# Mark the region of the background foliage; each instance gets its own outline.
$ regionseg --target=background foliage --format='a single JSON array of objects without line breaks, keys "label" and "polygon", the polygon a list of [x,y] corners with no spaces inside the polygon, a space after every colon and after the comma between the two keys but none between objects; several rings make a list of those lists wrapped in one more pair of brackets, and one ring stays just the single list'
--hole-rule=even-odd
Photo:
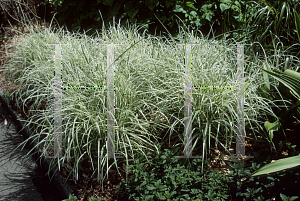
[{"label": "background foliage", "polygon": [[[68,27],[73,28],[81,27],[86,28],[94,24],[91,28],[101,27],[102,23],[98,10],[100,10],[104,18],[105,24],[112,21],[114,15],[117,20],[121,18],[123,23],[127,20],[130,22],[147,23],[154,22],[145,28],[154,34],[156,27],[158,31],[165,31],[163,27],[159,23],[158,19],[163,23],[170,32],[174,34],[178,29],[176,22],[178,19],[175,15],[181,18],[185,24],[190,25],[192,29],[197,29],[201,26],[201,31],[207,34],[210,29],[210,25],[215,21],[215,27],[217,32],[232,30],[243,26],[254,11],[250,8],[256,5],[252,4],[249,4],[248,1],[238,1],[224,0],[218,1],[214,0],[204,1],[186,1],[170,0],[166,1],[150,0],[136,2],[132,0],[127,1],[123,0],[120,1],[94,0],[84,4],[84,1],[57,0],[53,0],[53,5],[58,14],[57,16],[60,22],[64,22]],[[45,1],[49,4],[49,0]]]},{"label": "background foliage", "polygon": [[[283,51],[287,50],[297,57],[299,53],[298,41],[293,8],[298,15],[300,12],[299,0],[274,1],[270,0],[209,0],[205,1],[187,0],[168,0],[164,1],[152,0],[121,0],[117,1],[111,0],[92,0],[88,1],[72,0],[45,0],[29,1],[23,3],[34,9],[27,11],[31,15],[43,16],[49,19],[49,10],[53,14],[57,12],[56,18],[61,25],[65,24],[69,30],[75,30],[81,28],[80,32],[87,31],[86,34],[90,35],[94,33],[96,29],[102,30],[102,21],[99,11],[101,12],[106,28],[113,20],[113,15],[117,24],[121,19],[120,24],[126,27],[126,20],[130,23],[148,24],[141,30],[148,30],[151,35],[169,30],[172,36],[176,37],[178,33],[178,25],[176,21],[180,22],[179,19],[193,31],[199,30],[205,35],[209,34],[212,26],[213,33],[212,36],[226,33],[228,37],[242,40],[247,38],[249,42],[260,42],[269,53],[273,54],[277,46]],[[6,25],[8,20],[16,19],[20,20],[13,12],[17,10],[16,5],[21,6],[21,4],[14,1],[3,0],[0,3],[1,24]],[[255,51],[259,51],[259,47],[255,47]],[[48,12],[46,15],[46,8]]]},{"label": "background foliage", "polygon": [[[300,13],[299,0],[276,1],[268,0],[260,0],[256,1],[250,0],[215,0],[201,1],[191,0],[187,1],[171,0],[164,1],[152,0],[134,1],[136,0],[121,0],[117,1],[111,0],[92,0],[88,2],[77,0],[45,0],[46,5],[50,4],[57,13],[57,18],[60,24],[65,24],[69,30],[74,30],[80,27],[85,30],[87,35],[91,35],[96,29],[102,29],[102,20],[99,11],[101,12],[106,26],[113,21],[113,15],[117,24],[121,18],[120,24],[126,26],[126,21],[133,23],[148,24],[141,30],[147,30],[151,34],[160,33],[164,36],[166,32],[165,28],[176,38],[178,30],[178,26],[176,22],[180,18],[190,29],[195,31],[199,30],[205,35],[209,35],[212,26],[214,32],[211,36],[227,34],[231,38],[247,38],[249,42],[260,42],[271,54],[278,42],[283,50],[288,49],[289,53],[293,53],[293,55],[299,55],[298,47],[289,47],[298,42],[293,13],[292,9],[294,8],[296,12]],[[259,47],[254,47],[255,51],[259,51]]]},{"label": "background foliage", "polygon": [[[116,1],[118,2],[103,0],[95,0],[85,4],[83,1],[56,0],[52,3],[58,13],[58,17],[61,21],[66,20],[66,24],[74,28],[80,25],[88,25],[84,22],[91,21],[87,24],[102,24],[98,11],[98,8],[104,17],[105,23],[111,22],[114,15],[117,19],[122,18],[124,21],[128,19],[129,22],[137,21],[140,23],[145,23],[154,22],[157,27],[159,23],[154,14],[158,17],[160,21],[164,23],[169,30],[177,30],[174,26],[176,17],[173,15],[177,14],[188,24],[199,26],[207,24],[207,21],[213,21],[212,17],[214,16],[214,9],[217,9],[216,3],[208,1],[207,3],[194,5],[196,2],[172,0],[160,2],[157,0],[139,1],[139,4],[134,1]],[[226,10],[228,7],[221,6]],[[154,28],[150,26],[149,28]]]}]

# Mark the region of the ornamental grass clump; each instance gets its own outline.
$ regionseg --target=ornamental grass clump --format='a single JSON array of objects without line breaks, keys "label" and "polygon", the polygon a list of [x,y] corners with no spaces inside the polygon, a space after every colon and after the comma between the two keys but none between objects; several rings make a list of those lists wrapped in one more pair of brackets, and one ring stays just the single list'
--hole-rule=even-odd
[{"label": "ornamental grass clump", "polygon": [[[19,109],[32,103],[30,110],[36,113],[27,120],[28,124],[37,125],[31,138],[37,140],[39,149],[44,149],[46,156],[53,148],[54,136],[54,97],[53,93],[54,83],[54,46],[49,44],[60,43],[62,52],[62,86],[100,86],[102,87],[80,89],[70,88],[62,90],[62,136],[63,158],[53,160],[60,166],[64,165],[69,169],[73,179],[77,181],[85,166],[92,170],[101,179],[104,171],[108,171],[115,163],[110,166],[106,156],[107,102],[106,84],[107,58],[107,48],[105,44],[114,44],[115,66],[115,74],[114,80],[115,88],[115,156],[125,156],[127,166],[136,160],[136,153],[142,153],[147,159],[146,152],[151,151],[160,151],[156,145],[167,137],[176,136],[178,141],[177,146],[184,148],[184,137],[182,132],[184,113],[184,86],[185,66],[184,62],[185,50],[183,45],[176,45],[185,43],[200,44],[192,47],[192,80],[193,86],[234,86],[230,89],[193,89],[192,95],[193,99],[193,155],[204,155],[204,151],[212,146],[212,140],[228,151],[232,139],[236,134],[237,105],[236,92],[233,88],[237,85],[235,76],[237,70],[236,45],[228,45],[231,41],[222,42],[199,37],[194,34],[180,31],[178,41],[138,33],[138,27],[134,24],[132,28],[111,27],[107,30],[103,29],[102,34],[98,33],[93,36],[71,33],[62,29],[31,29],[28,37],[22,36],[20,41],[14,45],[15,49],[11,61],[5,66],[4,70],[14,69],[14,74],[19,77],[15,81],[22,88],[13,92],[10,98],[15,100]],[[266,114],[273,114],[269,106],[269,102],[256,94],[256,90],[259,84],[264,83],[260,70],[256,67],[261,64],[259,60],[252,60],[245,56],[245,118],[246,128],[256,131],[251,125],[256,124],[258,129],[262,129],[260,120],[266,118]],[[42,110],[37,110],[45,101],[48,105]]]}]

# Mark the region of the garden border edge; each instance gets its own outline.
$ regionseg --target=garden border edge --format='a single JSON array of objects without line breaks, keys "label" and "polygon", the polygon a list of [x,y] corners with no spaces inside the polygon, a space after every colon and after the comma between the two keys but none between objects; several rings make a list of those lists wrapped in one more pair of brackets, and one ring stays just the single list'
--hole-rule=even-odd
[{"label": "garden border edge", "polygon": [[[3,97],[3,93],[1,89],[0,90],[0,101],[5,109],[12,118],[17,127],[17,131],[22,134],[25,139],[27,139],[31,136],[32,132],[30,128],[26,127],[20,132],[20,131],[24,126],[25,123],[23,123],[19,120],[23,120],[22,118],[18,116],[16,112],[11,108],[9,99]],[[63,198],[68,200],[69,196],[74,192],[66,181],[64,182],[57,172],[57,166],[55,166],[55,169],[50,170],[49,175],[51,177],[53,177],[52,181],[55,186]],[[42,157],[40,151],[35,149],[36,153],[34,154],[33,155],[36,163],[44,170],[48,171],[50,167],[51,160],[42,155]],[[37,142],[30,139],[28,144],[31,149],[37,144]],[[40,163],[37,163],[39,159]]]}]

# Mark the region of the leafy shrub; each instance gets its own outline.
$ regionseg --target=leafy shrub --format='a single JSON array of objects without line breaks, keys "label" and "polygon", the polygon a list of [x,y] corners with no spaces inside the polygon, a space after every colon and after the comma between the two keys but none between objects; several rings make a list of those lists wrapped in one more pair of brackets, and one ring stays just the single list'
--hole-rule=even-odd
[{"label": "leafy shrub", "polygon": [[[225,200],[228,198],[228,194],[229,189],[227,183],[229,182],[229,178],[224,175],[218,175],[214,174],[209,178],[207,179],[205,174],[201,174],[201,159],[192,159],[192,163],[187,159],[178,160],[174,156],[178,151],[179,147],[171,151],[167,149],[154,158],[149,156],[150,160],[149,163],[141,158],[134,161],[135,165],[129,165],[129,169],[133,168],[133,174],[129,178],[129,184],[123,183],[117,186],[117,192],[124,191],[127,186],[131,187],[126,189],[126,194],[121,194],[121,199],[124,199],[128,194],[130,200],[135,196],[135,200],[156,200],[160,199],[177,200],[181,199],[190,200],[209,198],[213,198],[219,200]],[[202,189],[207,189],[209,193],[204,193]],[[207,160],[204,165],[207,167]],[[216,180],[214,177],[220,177]]]},{"label": "leafy shrub", "polygon": [[[299,169],[293,169],[287,173],[274,176],[271,175],[253,178],[249,176],[255,171],[259,169],[260,164],[252,163],[248,170],[243,171],[243,166],[238,164],[229,165],[233,168],[229,175],[220,174],[213,171],[204,171],[204,173],[200,173],[201,159],[192,159],[191,164],[188,159],[184,160],[178,160],[173,156],[180,155],[177,148],[172,150],[164,149],[166,151],[160,153],[154,157],[149,156],[150,160],[149,163],[139,155],[139,158],[135,160],[134,165],[128,165],[132,171],[129,175],[128,183],[122,182],[118,185],[116,193],[120,193],[118,200],[209,200],[254,200],[256,201],[280,199],[285,200],[296,200],[298,196],[288,197],[282,193],[291,195],[300,194],[299,187]],[[69,200],[75,200],[78,198],[70,196]],[[209,159],[205,161],[205,167],[206,169]],[[89,201],[96,200],[92,196]],[[152,152],[147,154],[153,155]]]},{"label": "leafy shrub", "polygon": [[[99,12],[100,11],[104,19],[104,23],[108,25],[115,15],[117,23],[122,18],[121,24],[125,24],[127,19],[129,23],[133,23],[137,22],[143,24],[152,23],[144,27],[152,34],[155,32],[166,31],[159,21],[173,34],[177,34],[178,28],[175,23],[177,19],[176,14],[185,24],[190,26],[191,30],[198,30],[201,26],[201,30],[205,35],[210,31],[210,27],[213,23],[218,35],[221,31],[231,31],[236,29],[245,28],[246,23],[250,22],[250,16],[255,13],[257,5],[251,2],[242,0],[234,1],[228,0],[214,1],[216,0],[203,1],[198,1],[194,0],[188,1],[169,0],[167,1],[149,0],[136,2],[132,0],[124,0],[115,2],[110,0],[94,0],[87,3],[79,0],[53,0],[53,6],[57,13],[57,17],[60,23],[66,23],[67,26],[73,29],[80,27],[85,29],[92,28],[101,28],[102,22]],[[240,33],[244,33],[244,31],[240,31]],[[45,2],[48,4],[49,0]]]},{"label": "leafy shrub", "polygon": [[[280,39],[283,43],[283,49],[295,53],[299,53],[298,48],[293,45],[298,42],[297,33],[292,8],[298,13],[300,13],[299,0],[287,1],[279,1],[261,0],[257,1],[249,0],[222,0],[218,1],[214,0],[202,1],[191,0],[187,1],[171,0],[166,1],[150,0],[141,1],[137,2],[132,0],[121,0],[117,1],[109,0],[92,0],[87,2],[78,0],[46,0],[44,4],[49,5],[57,12],[56,16],[60,24],[64,23],[69,28],[74,30],[80,27],[87,30],[87,35],[93,34],[96,29],[101,29],[102,21],[99,11],[101,12],[105,25],[112,22],[114,16],[117,23],[121,19],[121,25],[126,26],[126,22],[131,23],[138,23],[146,25],[141,29],[146,29],[151,34],[162,32],[166,32],[165,27],[174,37],[178,32],[178,25],[176,25],[177,15],[186,25],[190,26],[190,30],[200,30],[205,35],[209,35],[211,26],[213,27],[215,36],[226,33],[227,36],[232,37],[236,39],[247,38],[251,43],[257,41],[270,50],[276,47],[272,47],[280,41],[274,41]],[[260,51],[260,47],[255,45],[255,51]],[[281,47],[280,44],[275,46]]]},{"label": "leafy shrub", "polygon": [[[288,185],[288,180],[294,180],[289,177],[281,180],[286,180],[285,187],[280,186],[280,179],[269,175],[264,177],[250,177],[251,173],[259,169],[260,165],[255,163],[247,170],[243,171],[243,166],[236,164],[230,165],[233,169],[228,176],[211,171],[205,171],[201,174],[201,159],[183,159],[179,160],[174,157],[180,148],[173,149],[171,151],[167,149],[163,152],[161,152],[153,158],[149,156],[150,159],[149,164],[144,158],[140,157],[134,161],[134,165],[128,165],[132,172],[129,176],[128,183],[123,182],[118,185],[116,193],[121,192],[119,199],[140,200],[266,200],[270,200],[276,197],[277,199],[285,193],[292,194],[297,191],[284,191]],[[299,172],[294,174],[290,173],[289,176],[299,175]],[[210,160],[205,161],[205,168]],[[280,190],[273,190],[278,187]]]}]

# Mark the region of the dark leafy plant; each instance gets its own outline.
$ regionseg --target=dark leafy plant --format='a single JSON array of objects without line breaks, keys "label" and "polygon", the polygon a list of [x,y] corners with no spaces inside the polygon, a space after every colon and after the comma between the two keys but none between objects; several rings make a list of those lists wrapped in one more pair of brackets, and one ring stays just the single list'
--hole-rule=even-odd
[{"label": "dark leafy plant", "polygon": [[[53,6],[57,12],[57,17],[60,23],[64,23],[69,27],[76,29],[79,27],[86,29],[91,28],[91,33],[102,24],[102,21],[98,11],[100,11],[104,17],[104,23],[106,26],[110,22],[112,22],[114,15],[117,22],[121,19],[121,25],[125,25],[126,21],[133,23],[137,22],[143,24],[148,24],[144,27],[153,35],[156,31],[161,32],[165,30],[160,24],[158,19],[164,24],[171,33],[175,35],[178,30],[178,26],[175,23],[178,17],[193,30],[201,29],[204,34],[209,34],[212,23],[216,24],[215,30],[219,33],[238,29],[245,28],[250,18],[256,11],[256,5],[248,1],[236,0],[238,1],[227,0],[215,1],[217,0],[201,1],[192,0],[188,1],[169,0],[165,1],[151,0],[139,1],[138,2],[132,0],[128,1],[123,0],[119,1],[95,0],[86,3],[83,1],[75,0],[53,0]],[[244,35],[244,31],[240,30],[240,34]],[[49,0],[45,2],[48,4]]]},{"label": "dark leafy plant", "polygon": [[251,29],[255,30],[251,36],[250,41],[257,41],[262,44],[266,49],[273,50],[274,48],[273,42],[275,38],[280,38],[283,44],[283,50],[289,49],[289,51],[296,53],[300,52],[295,48],[290,48],[294,43],[298,41],[296,29],[295,24],[295,18],[292,9],[299,13],[300,11],[299,0],[274,1],[266,0],[260,0],[256,3],[258,9],[255,13],[251,18],[252,24]]},{"label": "dark leafy plant", "polygon": [[[231,0],[212,0],[206,1],[186,0],[182,1],[174,0],[163,1],[153,0],[137,1],[129,0],[114,1],[102,0],[92,0],[88,2],[77,0],[53,0],[51,4],[56,10],[59,23],[64,24],[69,28],[74,30],[80,28],[87,30],[86,35],[94,34],[96,29],[101,29],[102,21],[99,11],[101,12],[105,26],[112,22],[114,17],[117,24],[121,19],[120,24],[126,27],[126,23],[138,23],[146,25],[140,28],[148,31],[153,34],[165,31],[164,27],[158,22],[161,21],[174,37],[176,37],[179,25],[175,23],[178,18],[192,30],[199,30],[205,35],[210,35],[211,27],[216,35],[227,35],[236,39],[247,38],[248,42],[258,41],[267,49],[272,52],[274,48],[274,39],[278,38],[283,42],[282,49],[295,53],[299,52],[296,47],[289,47],[298,41],[294,16],[292,8],[299,13],[299,0],[274,1],[264,0],[257,1],[249,0],[239,0],[235,1]],[[44,2],[49,5],[49,0]],[[259,51],[256,47],[254,51]]]},{"label": "dark leafy plant", "polygon": [[214,0],[210,0],[204,2],[194,1],[195,6],[193,6],[195,10],[190,12],[190,14],[182,7],[176,4],[177,8],[174,12],[181,12],[185,14],[185,17],[181,16],[184,20],[185,24],[191,25],[191,29],[197,29],[202,26],[216,24],[214,31],[216,31],[216,34],[220,34],[228,32],[233,32],[233,37],[240,37],[240,35],[245,35],[244,29],[246,29],[247,23],[250,23],[251,17],[256,10],[256,5],[251,1],[245,1],[237,0],[239,1],[225,0],[218,1]]},{"label": "dark leafy plant", "polygon": [[[214,174],[210,179],[206,179],[206,175],[201,173],[201,159],[194,159],[190,162],[188,159],[177,160],[174,156],[178,151],[179,147],[171,151],[167,149],[154,157],[149,156],[150,160],[149,163],[140,156],[139,159],[135,160],[135,165],[130,165],[129,168],[133,171],[129,178],[129,183],[122,183],[117,186],[117,192],[126,191],[126,194],[121,194],[120,199],[128,198],[130,194],[129,199],[142,200],[194,200],[199,199],[201,200],[206,199],[227,200],[228,196],[228,184],[229,178],[224,175],[223,176]],[[207,189],[207,193],[203,193],[202,189]],[[151,155],[154,153],[147,153]],[[217,180],[214,178],[218,177]],[[205,164],[207,165],[207,160]]]},{"label": "dark leafy plant", "polygon": [[[175,0],[163,1],[161,2],[157,0],[137,1],[129,0],[131,1],[123,0],[117,1],[97,0],[93,0],[86,3],[84,1],[76,0],[55,0],[50,4],[52,4],[57,13],[57,17],[60,24],[65,24],[69,28],[74,30],[80,27],[85,30],[92,29],[86,32],[89,35],[93,33],[96,29],[100,29],[102,24],[102,20],[99,11],[100,11],[103,17],[103,22],[107,28],[108,23],[112,22],[114,17],[117,22],[121,19],[120,25],[126,26],[126,20],[129,23],[134,23],[136,22],[144,24],[152,23],[157,22],[156,17],[152,14],[154,14],[163,22],[172,28],[175,22],[173,19],[173,15],[168,13],[173,9],[179,0]],[[149,26],[144,27],[153,34],[156,30]],[[47,0],[45,4],[51,3]]]},{"label": "dark leafy plant", "polygon": [[290,142],[286,142],[280,141],[279,143],[279,147],[283,147],[281,148],[286,150],[287,149],[291,151],[293,151],[297,145],[291,145],[291,143]]},{"label": "dark leafy plant", "polygon": [[280,194],[281,199],[284,201],[292,201],[297,199],[298,197],[299,196],[294,196],[290,197],[290,198],[282,194]]},{"label": "dark leafy plant", "polygon": [[[272,73],[271,69],[266,67],[267,63],[264,63],[264,68],[260,69],[264,71],[263,74],[266,80],[267,81],[263,87],[259,87],[258,90],[262,95],[264,97],[270,100],[280,102],[276,104],[287,104],[286,110],[278,111],[274,111],[278,117],[276,121],[272,123],[268,121],[265,122],[265,127],[269,132],[269,137],[271,141],[274,136],[272,131],[276,131],[280,128],[282,129],[280,133],[285,135],[283,126],[288,122],[293,120],[295,117],[300,118],[300,112],[299,108],[300,104],[299,95],[299,82],[300,74],[297,72],[288,69],[283,72],[276,69]],[[279,88],[270,85],[270,80],[268,74],[272,75],[272,79],[280,80]],[[271,96],[266,96],[271,90],[276,91],[277,89],[277,93],[271,93]],[[275,138],[278,139],[280,138]]]},{"label": "dark leafy plant", "polygon": [[[232,170],[228,176],[211,171],[205,171],[202,175],[200,172],[201,159],[187,159],[177,160],[174,156],[178,150],[173,148],[172,150],[165,149],[165,151],[158,154],[153,157],[149,157],[151,161],[147,162],[141,155],[134,163],[134,165],[130,165],[128,169],[132,171],[127,182],[123,182],[118,185],[116,193],[120,193],[119,199],[140,200],[270,200],[274,198],[279,198],[279,193],[274,193],[274,190],[279,184],[280,179],[276,177],[250,177],[252,173],[259,169],[260,165],[255,163],[245,171],[243,170],[243,166],[238,164],[231,164]],[[206,168],[209,160],[205,161]]]},{"label": "dark leafy plant", "polygon": [[68,199],[61,200],[64,201],[76,201],[77,199],[77,197],[75,196],[70,195]]},{"label": "dark leafy plant", "polygon": [[[286,135],[284,131],[289,122],[293,122],[294,119],[300,118],[300,109],[299,111],[300,101],[296,96],[299,89],[298,83],[300,74],[298,72],[287,69],[283,72],[275,68],[273,73],[271,70],[270,65],[267,61],[263,63],[261,70],[263,70],[263,75],[266,81],[264,85],[258,88],[258,93],[263,97],[270,100],[274,103],[275,107],[271,106],[273,110],[276,115],[276,121],[265,121],[264,126],[268,132],[268,136],[267,138],[272,146],[270,147],[276,150],[275,147],[276,143],[273,145],[272,138],[278,143],[281,137]],[[276,80],[280,81],[279,86],[275,86],[273,82]],[[277,135],[272,134],[275,131],[280,131]]]},{"label": "dark leafy plant", "polygon": [[[287,97],[291,99],[293,95],[293,97],[296,102],[292,107],[283,117],[285,118],[289,115],[291,110],[296,109],[300,106],[300,74],[294,71],[288,69],[284,72],[280,72],[280,71],[275,69],[274,72],[261,68],[260,69],[266,72],[276,79],[280,81],[280,84],[279,89],[281,89],[281,94],[283,94],[287,100]],[[283,170],[289,168],[295,167],[300,165],[299,158],[299,156],[293,156],[295,157],[290,157],[285,159],[281,159],[273,163],[267,165],[263,167],[256,173],[252,176],[260,175]],[[269,131],[277,130],[279,126],[279,121],[277,121],[273,124],[267,121],[265,124],[266,129],[271,130]],[[272,140],[273,136],[273,132],[269,132],[270,140]],[[280,146],[283,146],[282,142]],[[297,111],[298,113],[297,114],[299,115],[299,111]]]},{"label": "dark leafy plant", "polygon": [[[64,201],[77,201],[78,200],[76,196],[70,195],[68,199],[61,200]],[[89,198],[89,201],[101,201],[101,198],[99,199],[92,196]]]}]

